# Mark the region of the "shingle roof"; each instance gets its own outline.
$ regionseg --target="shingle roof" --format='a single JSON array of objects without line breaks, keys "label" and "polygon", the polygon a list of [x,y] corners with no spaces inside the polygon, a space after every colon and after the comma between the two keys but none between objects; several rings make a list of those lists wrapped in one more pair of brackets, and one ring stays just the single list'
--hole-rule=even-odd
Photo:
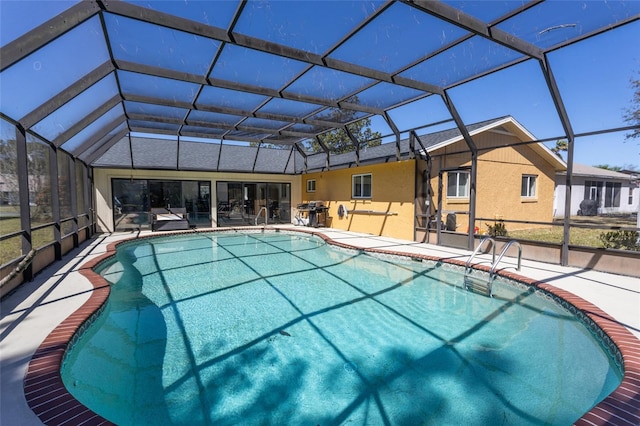
[{"label": "shingle roof", "polygon": [[[395,158],[396,154],[396,144],[393,142],[363,148],[360,153],[360,163],[362,164],[388,161]],[[445,130],[418,136],[427,151],[432,147],[437,146],[448,141],[454,142],[463,136],[458,128],[453,128]],[[355,153],[330,155],[330,168],[348,167],[356,164],[356,160]],[[326,156],[322,153],[309,156],[308,167],[308,171],[320,170],[325,167]],[[469,125],[466,130],[470,133],[474,133],[475,131],[504,121],[508,116],[487,120]],[[404,139],[399,142],[401,159],[409,157],[410,149],[409,139]],[[417,151],[422,150],[418,143],[415,148]]]},{"label": "shingle roof", "polygon": [[573,176],[591,176],[605,178],[612,178],[624,180],[630,180],[631,176],[626,174],[615,171],[605,169],[582,164],[574,163],[573,166]]},{"label": "shingle roof", "polygon": [[[435,146],[447,141],[462,137],[460,130],[457,128],[450,129],[430,134],[419,136],[420,139],[427,150],[431,147]],[[471,133],[479,129],[490,126],[495,123],[502,121],[509,116],[495,118],[472,124],[471,124],[466,127],[468,132]]]}]

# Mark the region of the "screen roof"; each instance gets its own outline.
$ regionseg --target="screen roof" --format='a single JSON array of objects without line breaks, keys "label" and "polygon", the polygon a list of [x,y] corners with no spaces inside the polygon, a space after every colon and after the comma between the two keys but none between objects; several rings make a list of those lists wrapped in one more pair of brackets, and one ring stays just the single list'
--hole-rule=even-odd
[{"label": "screen roof", "polygon": [[[290,159],[311,156],[311,145],[327,150],[317,138],[335,129],[349,130],[351,125],[364,120],[382,134],[382,141],[399,143],[413,131],[421,132],[458,128],[498,116],[512,115],[542,141],[629,129],[620,112],[594,120],[583,111],[587,101],[597,108],[599,96],[611,97],[621,110],[630,97],[619,89],[631,79],[589,74],[595,60],[629,71],[639,61],[637,43],[640,38],[640,1],[344,1],[1,1],[0,99],[2,117],[90,165],[134,167],[137,152],[138,167],[188,169],[192,163],[205,170],[244,170],[243,161],[253,170],[288,173],[294,170]],[[354,150],[365,141],[349,131]],[[183,150],[193,150],[211,161],[197,159]],[[238,164],[220,167],[225,158]],[[273,153],[274,148],[290,152],[286,155]],[[248,152],[254,159],[239,161]]]}]

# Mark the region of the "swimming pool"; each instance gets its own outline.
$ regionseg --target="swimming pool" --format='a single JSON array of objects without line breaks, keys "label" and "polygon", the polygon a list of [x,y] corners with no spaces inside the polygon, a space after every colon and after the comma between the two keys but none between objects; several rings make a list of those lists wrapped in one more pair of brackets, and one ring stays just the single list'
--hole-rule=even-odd
[{"label": "swimming pool", "polygon": [[302,424],[310,423],[411,424],[418,422],[481,424],[500,422],[516,424],[570,424],[620,384],[620,369],[610,360],[589,331],[562,307],[523,287],[497,282],[494,288],[496,297],[491,299],[461,290],[462,274],[437,263],[374,257],[360,252],[335,249],[316,238],[286,233],[215,234],[148,239],[119,246],[116,261],[101,265],[101,274],[114,285],[106,308],[69,351],[63,367],[63,380],[72,394],[91,409],[119,424],[249,424],[253,423]]}]

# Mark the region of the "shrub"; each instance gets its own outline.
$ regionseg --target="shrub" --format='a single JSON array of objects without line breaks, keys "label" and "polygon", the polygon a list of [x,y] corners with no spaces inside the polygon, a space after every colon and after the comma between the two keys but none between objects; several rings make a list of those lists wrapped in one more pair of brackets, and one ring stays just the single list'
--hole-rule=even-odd
[{"label": "shrub", "polygon": [[604,248],[610,248],[634,251],[640,251],[638,232],[634,231],[628,231],[618,230],[616,231],[602,232],[599,237],[602,243]]},{"label": "shrub", "polygon": [[487,234],[493,237],[500,236],[507,236],[508,234],[506,227],[503,221],[501,220],[492,225],[487,223],[486,224],[488,228]]}]

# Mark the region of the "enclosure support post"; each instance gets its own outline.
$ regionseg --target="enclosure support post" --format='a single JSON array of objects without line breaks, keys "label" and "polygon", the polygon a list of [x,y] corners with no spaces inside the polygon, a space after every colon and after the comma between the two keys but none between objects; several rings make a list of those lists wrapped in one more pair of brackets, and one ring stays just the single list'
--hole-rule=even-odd
[{"label": "enclosure support post", "polygon": [[325,154],[325,164],[326,170],[330,170],[330,152],[328,148],[324,143],[319,136],[316,136],[315,138],[317,142],[324,152]]},{"label": "enclosure support post", "polygon": [[565,187],[566,187],[565,198],[565,205],[563,231],[563,241],[562,243],[560,265],[564,266],[568,266],[570,231],[571,198],[573,175],[574,139],[574,135],[568,115],[563,102],[550,66],[545,55],[539,62],[549,90],[555,105],[558,115],[567,137],[567,169]]},{"label": "enclosure support post", "polygon": [[[400,132],[398,128],[387,112],[385,110],[383,117],[393,132],[395,136],[396,140],[395,139],[396,147],[396,161],[400,161],[401,157],[400,136]],[[410,149],[409,158],[413,158],[413,151],[414,150]]]},{"label": "enclosure support post", "polygon": [[477,161],[478,153],[477,148],[466,128],[453,103],[445,90],[443,94],[443,99],[451,115],[468,147],[471,154],[471,165],[470,180],[469,201],[468,250],[474,250],[474,235],[476,204]]},{"label": "enclosure support post", "polygon": [[[18,196],[20,211],[20,225],[22,232],[22,255],[26,255],[32,251],[32,240],[29,197],[28,158],[25,133],[20,126],[16,126],[16,150],[17,164],[18,186]],[[23,271],[23,281],[31,281],[33,277],[33,271],[30,262]]]},{"label": "enclosure support post", "polygon": [[89,178],[90,173],[89,166],[83,163],[82,168],[82,176],[84,196],[84,204],[83,213],[87,215],[87,220],[85,224],[88,230],[85,236],[85,240],[89,239],[95,232],[95,228],[94,224],[92,202],[93,186],[92,182]]},{"label": "enclosure support post", "polygon": [[344,129],[344,130],[347,135],[353,144],[355,149],[356,161],[356,166],[359,166],[360,160],[360,142],[353,134],[345,124]]},{"label": "enclosure support post", "polygon": [[61,226],[60,205],[60,197],[58,177],[59,173],[58,168],[58,149],[54,147],[49,147],[49,177],[51,198],[52,218],[54,225],[54,241],[53,245],[55,254],[55,260],[62,260]]},{"label": "enclosure support post", "polygon": [[78,223],[77,194],[76,169],[76,161],[80,161],[70,157],[68,162],[69,178],[70,183],[69,184],[71,209],[71,213],[73,218],[72,223],[72,230],[73,248],[79,248]]},{"label": "enclosure support post", "polygon": [[[418,242],[418,230],[424,232],[424,236],[420,242],[429,242],[430,235],[429,234],[431,222],[432,195],[433,195],[430,184],[432,159],[424,148],[422,155],[416,155],[415,149],[416,141],[422,146],[419,138],[415,131],[411,130],[409,135],[410,157],[415,160],[414,217],[414,225],[413,240]],[[421,171],[421,165],[422,161],[426,161],[426,169]]]}]

